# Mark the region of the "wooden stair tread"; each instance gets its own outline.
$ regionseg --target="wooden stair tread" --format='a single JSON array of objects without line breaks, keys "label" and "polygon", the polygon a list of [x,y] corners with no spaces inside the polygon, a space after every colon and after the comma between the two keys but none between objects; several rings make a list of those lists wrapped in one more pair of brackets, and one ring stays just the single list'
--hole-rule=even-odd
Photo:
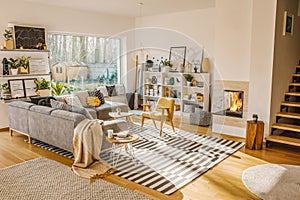
[{"label": "wooden stair tread", "polygon": [[276,116],[283,117],[287,118],[300,119],[300,114],[299,113],[285,112],[280,112],[276,114]]},{"label": "wooden stair tread", "polygon": [[300,107],[300,102],[282,102],[281,105],[295,107]]},{"label": "wooden stair tread", "polygon": [[274,135],[270,135],[265,138],[267,142],[268,141],[280,143],[296,146],[299,146],[300,148],[300,139],[296,138],[293,138],[284,136]]},{"label": "wooden stair tread", "polygon": [[300,77],[300,74],[295,73],[293,74],[291,75],[295,77]]},{"label": "wooden stair tread", "polygon": [[285,92],[285,95],[296,96],[300,96],[300,92]]},{"label": "wooden stair tread", "polygon": [[278,123],[276,123],[272,125],[272,128],[274,128],[282,130],[292,131],[296,132],[300,132],[300,126],[296,125],[288,124]]},{"label": "wooden stair tread", "polygon": [[300,86],[300,83],[289,83],[289,86]]}]

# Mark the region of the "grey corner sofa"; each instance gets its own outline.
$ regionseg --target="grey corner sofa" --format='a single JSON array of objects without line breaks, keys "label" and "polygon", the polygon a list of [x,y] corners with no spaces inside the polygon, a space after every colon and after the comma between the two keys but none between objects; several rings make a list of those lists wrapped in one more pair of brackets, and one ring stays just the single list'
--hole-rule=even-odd
[{"label": "grey corner sofa", "polygon": [[[29,102],[19,101],[14,101],[9,104],[9,127],[11,131],[16,131],[22,133],[26,135],[30,138],[33,138],[49,144],[72,152],[72,144],[73,142],[74,128],[83,120],[87,118],[84,115],[64,110],[60,110],[45,106],[37,105]],[[129,129],[125,120],[112,120],[110,121],[104,121],[102,128],[104,133],[103,136],[103,140],[102,149],[105,149],[111,146],[106,140],[105,137],[108,129],[113,129],[115,133]],[[92,116],[96,117],[94,109],[88,109]]]}]

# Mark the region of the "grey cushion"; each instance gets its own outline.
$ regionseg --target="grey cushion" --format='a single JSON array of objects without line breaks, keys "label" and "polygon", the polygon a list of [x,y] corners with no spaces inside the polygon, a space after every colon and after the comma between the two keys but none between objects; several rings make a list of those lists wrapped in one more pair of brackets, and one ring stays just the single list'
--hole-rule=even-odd
[{"label": "grey cushion", "polygon": [[57,109],[63,110],[67,110],[67,104],[63,102],[59,101],[58,101],[51,99],[50,102],[51,107]]},{"label": "grey cushion", "polygon": [[79,91],[72,93],[77,96],[79,99],[83,107],[89,106],[87,104],[86,98],[87,100],[87,97],[89,97],[89,95],[88,91]]},{"label": "grey cushion", "polygon": [[93,119],[93,118],[92,116],[86,108],[76,106],[68,105],[66,106],[68,106],[67,109],[68,111],[73,112],[84,115],[85,117],[89,119]]},{"label": "grey cushion", "polygon": [[108,93],[108,96],[117,96],[116,90],[115,89],[115,85],[108,86],[107,84],[106,88]]}]

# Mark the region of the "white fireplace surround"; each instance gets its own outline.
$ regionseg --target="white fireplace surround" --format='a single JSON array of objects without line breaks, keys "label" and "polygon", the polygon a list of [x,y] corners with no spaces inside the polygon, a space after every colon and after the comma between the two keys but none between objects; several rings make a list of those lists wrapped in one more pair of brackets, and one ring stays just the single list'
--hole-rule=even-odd
[{"label": "white fireplace surround", "polygon": [[213,114],[212,131],[218,133],[223,133],[229,135],[240,137],[244,137],[245,139],[246,133],[246,125],[248,109],[248,100],[249,82],[245,81],[233,81],[219,80],[215,80],[214,85],[212,107],[212,113],[219,113],[224,112],[224,90],[244,91],[243,98],[243,113],[242,118],[232,117],[233,116],[228,116],[217,114]]}]

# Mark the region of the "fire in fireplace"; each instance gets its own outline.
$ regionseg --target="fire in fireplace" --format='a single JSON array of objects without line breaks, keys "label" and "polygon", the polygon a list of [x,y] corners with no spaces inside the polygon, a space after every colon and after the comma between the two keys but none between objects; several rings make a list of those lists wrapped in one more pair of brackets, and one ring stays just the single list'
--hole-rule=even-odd
[{"label": "fire in fireplace", "polygon": [[224,92],[225,102],[225,114],[226,116],[230,116],[242,118],[243,112],[243,96],[244,92],[242,91],[229,90],[225,90]]}]

